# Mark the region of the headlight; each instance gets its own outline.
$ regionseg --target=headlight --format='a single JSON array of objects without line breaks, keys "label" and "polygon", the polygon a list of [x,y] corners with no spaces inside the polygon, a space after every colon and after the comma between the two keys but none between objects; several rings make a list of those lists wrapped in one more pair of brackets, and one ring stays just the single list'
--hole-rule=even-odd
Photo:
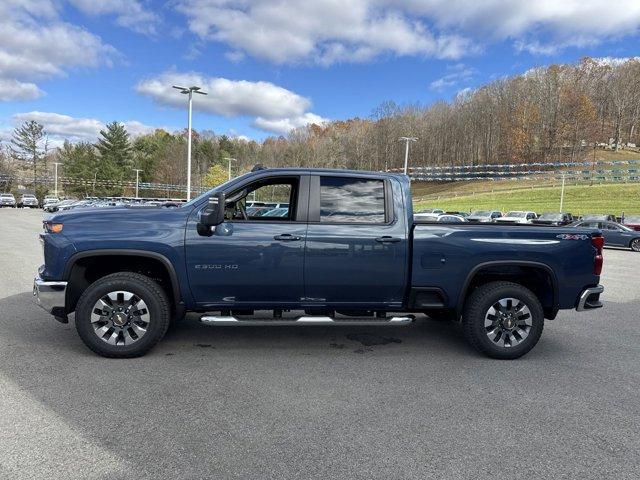
[{"label": "headlight", "polygon": [[48,233],[59,233],[61,232],[63,228],[63,224],[61,223],[56,223],[48,221],[44,221],[43,226],[44,230]]}]

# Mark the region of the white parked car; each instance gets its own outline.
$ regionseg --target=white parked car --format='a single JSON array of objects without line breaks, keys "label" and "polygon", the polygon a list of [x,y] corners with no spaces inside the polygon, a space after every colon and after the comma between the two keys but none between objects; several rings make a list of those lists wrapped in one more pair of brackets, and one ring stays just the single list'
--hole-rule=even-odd
[{"label": "white parked car", "polygon": [[437,217],[437,221],[439,222],[456,223],[467,222],[467,221],[464,217],[460,215],[450,214],[442,214]]},{"label": "white parked car", "polygon": [[444,213],[444,210],[435,208],[430,208],[428,209],[422,209],[418,211],[414,212],[414,218],[420,220],[426,220],[433,221],[437,220],[438,216]]},{"label": "white parked car", "polygon": [[0,207],[9,207],[16,208],[16,202],[15,198],[13,194],[7,193],[3,193],[1,194],[0,195]]},{"label": "white parked car", "polygon": [[502,213],[499,211],[492,211],[478,210],[471,213],[467,218],[467,222],[478,223],[488,223],[495,222],[496,219],[502,217]]},{"label": "white parked car", "polygon": [[532,222],[532,220],[537,219],[537,215],[535,212],[527,211],[509,211],[502,217],[496,219],[496,223],[508,223],[527,224]]}]

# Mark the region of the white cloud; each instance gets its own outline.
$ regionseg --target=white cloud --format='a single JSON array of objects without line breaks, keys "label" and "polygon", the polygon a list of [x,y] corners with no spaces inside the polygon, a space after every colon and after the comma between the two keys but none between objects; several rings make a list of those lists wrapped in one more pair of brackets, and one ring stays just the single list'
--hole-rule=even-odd
[{"label": "white cloud", "polygon": [[150,97],[159,104],[182,109],[186,107],[185,96],[171,86],[174,85],[187,86],[198,85],[208,95],[194,95],[193,108],[205,112],[228,117],[255,117],[253,125],[263,130],[280,134],[310,123],[318,123],[321,117],[307,111],[311,106],[310,100],[291,91],[269,82],[261,81],[232,80],[216,77],[206,77],[196,73],[184,73],[168,71],[156,77],[141,81],[136,88],[139,93]]},{"label": "white cloud", "polygon": [[[30,100],[44,94],[34,82],[53,77],[64,76],[69,69],[77,67],[96,67],[103,64],[109,65],[117,54],[114,48],[102,42],[100,38],[80,27],[61,21],[57,15],[56,3],[51,0],[3,0],[0,5],[0,100]],[[8,89],[11,85],[17,86],[14,90]]]},{"label": "white cloud", "polygon": [[[33,112],[18,113],[12,116],[11,121],[15,127],[27,121],[33,120],[43,125],[48,137],[51,146],[55,147],[60,146],[66,140],[73,142],[77,142],[84,141],[93,142],[98,138],[100,130],[105,128],[106,124],[98,119],[88,118],[79,118],[52,112],[31,111]],[[128,133],[133,137],[152,132],[158,128],[163,128],[146,125],[138,121],[126,121],[121,123],[123,123]]]},{"label": "white cloud", "polygon": [[145,34],[155,34],[158,26],[160,22],[160,18],[158,14],[146,8],[141,2],[134,0],[67,0],[74,6],[86,14],[95,16],[104,15],[115,15],[116,23],[121,26]]},{"label": "white cloud", "polygon": [[[512,39],[517,50],[525,50],[535,54],[549,55],[568,47],[582,47],[596,44],[606,39],[638,34],[640,26],[640,3],[636,0],[619,0],[613,3],[609,0],[485,0],[481,2],[470,2],[466,0],[406,0],[401,2],[411,14],[428,19],[438,28],[442,30],[452,29],[480,40],[499,40]],[[399,4],[392,0],[383,0],[388,3]]]},{"label": "white cloud", "polygon": [[619,0],[613,3],[609,0],[487,0],[472,2],[468,0],[352,0],[348,3],[338,0],[318,0],[301,2],[297,0],[176,0],[177,9],[187,17],[190,30],[204,40],[221,42],[229,46],[231,58],[236,60],[243,53],[278,64],[309,62],[325,65],[341,62],[366,62],[384,54],[455,59],[477,53],[485,44],[509,39],[519,51],[548,55],[568,47],[582,47],[596,44],[604,40],[638,33],[640,25],[640,2],[636,0]]},{"label": "white cloud", "polygon": [[278,134],[288,134],[291,130],[303,127],[310,124],[314,124],[321,125],[329,121],[329,120],[312,113],[307,113],[305,114],[294,118],[274,119],[267,119],[260,117],[256,118],[253,122],[253,126],[265,131],[272,132]]},{"label": "white cloud", "polygon": [[475,69],[468,67],[460,63],[447,67],[448,73],[430,83],[430,90],[442,91],[450,87],[458,85],[471,79],[476,72]]},{"label": "white cloud", "polygon": [[45,94],[38,88],[36,84],[29,82],[23,82],[13,79],[4,79],[0,77],[0,101],[5,101],[18,100],[23,101],[37,99]]},{"label": "white cloud", "polygon": [[463,37],[455,33],[435,35],[420,19],[406,17],[403,9],[374,0],[352,0],[347,3],[337,0],[318,0],[301,2],[296,0],[178,0],[177,9],[187,16],[190,30],[203,39],[223,42],[231,46],[233,58],[238,58],[238,50],[278,64],[308,61],[326,65],[338,62],[364,62],[384,54],[393,54],[401,56],[418,55],[442,58],[457,58],[474,47]]}]

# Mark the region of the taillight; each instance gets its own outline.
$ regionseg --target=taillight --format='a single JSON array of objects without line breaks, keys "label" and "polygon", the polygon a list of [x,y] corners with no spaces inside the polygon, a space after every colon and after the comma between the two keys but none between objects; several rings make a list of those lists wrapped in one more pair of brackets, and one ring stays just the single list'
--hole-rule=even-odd
[{"label": "taillight", "polygon": [[592,244],[596,250],[596,255],[594,261],[594,274],[600,275],[602,270],[603,264],[603,257],[604,237],[600,236],[594,236],[591,240]]}]

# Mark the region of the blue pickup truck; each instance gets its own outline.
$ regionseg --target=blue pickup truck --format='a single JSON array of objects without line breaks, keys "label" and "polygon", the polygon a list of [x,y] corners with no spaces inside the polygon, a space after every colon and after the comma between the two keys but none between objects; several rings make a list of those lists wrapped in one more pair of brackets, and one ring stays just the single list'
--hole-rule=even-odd
[{"label": "blue pickup truck", "polygon": [[[33,284],[36,301],[62,323],[72,311],[79,336],[92,351],[107,357],[133,357],[145,354],[163,337],[171,322],[181,320],[187,312],[199,312],[201,323],[213,325],[401,325],[413,322],[415,313],[461,322],[463,333],[472,346],[492,358],[512,359],[524,355],[539,341],[545,319],[554,319],[560,309],[588,310],[602,307],[600,277],[604,239],[598,230],[520,225],[422,223],[413,217],[409,178],[398,174],[316,169],[259,169],[232,180],[175,209],[138,206],[73,211],[54,215],[44,221],[44,261]],[[279,204],[274,214],[255,207],[258,202]]]}]

